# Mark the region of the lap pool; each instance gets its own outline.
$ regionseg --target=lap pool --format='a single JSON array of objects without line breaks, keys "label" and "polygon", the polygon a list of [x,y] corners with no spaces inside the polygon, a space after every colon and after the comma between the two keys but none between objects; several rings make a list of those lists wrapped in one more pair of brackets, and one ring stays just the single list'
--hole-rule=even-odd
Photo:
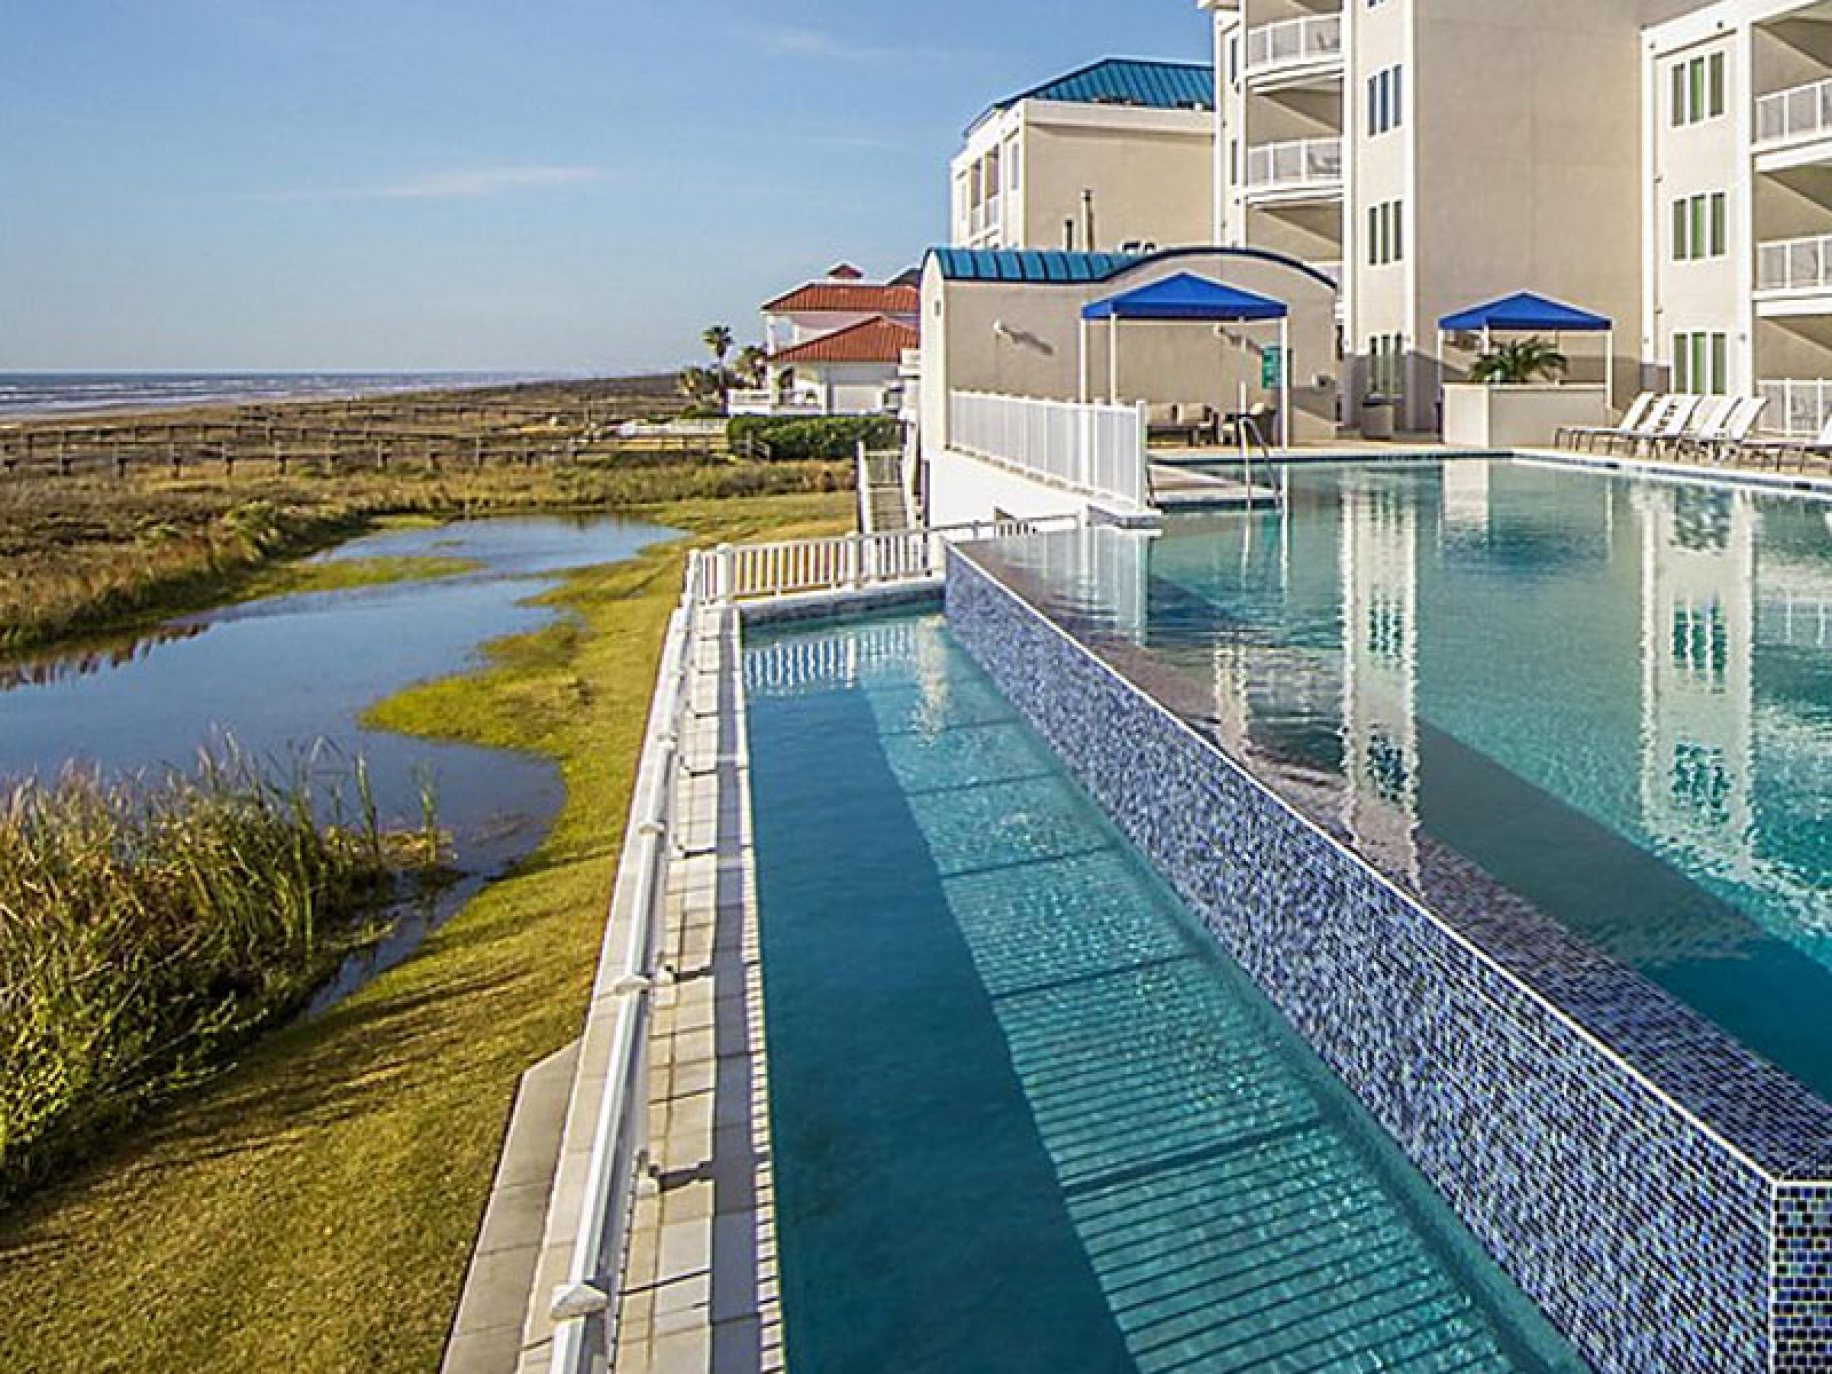
[{"label": "lap pool", "polygon": [[1407,889],[1423,888],[1433,847],[1470,859],[1487,877],[1662,987],[1824,1097],[1832,1097],[1832,504],[1503,462],[1291,468],[1283,510],[1176,524],[1149,541],[1102,531],[1015,541],[989,553],[1050,617],[1093,644],[1125,644],[1181,681],[1160,694]]},{"label": "lap pool", "polygon": [[1832,507],[1809,499],[1504,460],[1274,468],[1284,498],[1272,509],[1169,523],[1158,537],[1098,528],[955,549],[946,578],[949,629],[1133,844],[1595,1367],[1613,1374],[1765,1374],[1832,1369],[1832,828]]},{"label": "lap pool", "polygon": [[801,1371],[1413,1371],[1581,1370],[1584,1366],[1376,1125],[1067,775],[1055,756],[932,615],[746,633],[745,667],[781,1271],[790,1365]]}]

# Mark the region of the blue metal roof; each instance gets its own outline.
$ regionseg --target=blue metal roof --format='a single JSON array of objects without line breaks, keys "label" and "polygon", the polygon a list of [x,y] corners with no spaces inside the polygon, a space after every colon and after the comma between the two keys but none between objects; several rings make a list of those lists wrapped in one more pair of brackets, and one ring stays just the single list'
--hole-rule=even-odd
[{"label": "blue metal roof", "polygon": [[1530,293],[1522,292],[1478,307],[1442,317],[1439,322],[1440,329],[1447,332],[1479,331],[1484,329],[1559,332],[1604,332],[1613,328],[1613,322],[1608,318]]},{"label": "blue metal roof", "polygon": [[1181,273],[1083,307],[1082,318],[1090,321],[1133,320],[1208,322],[1235,322],[1280,319],[1289,315],[1286,303],[1188,273]]},{"label": "blue metal roof", "polygon": [[1145,256],[1107,252],[1075,252],[1059,250],[1005,250],[938,248],[931,251],[945,279],[960,281],[1071,284],[1104,281],[1145,260]]},{"label": "blue metal roof", "polygon": [[934,247],[924,257],[937,263],[944,279],[952,281],[1071,285],[1104,282],[1140,265],[1189,258],[1248,260],[1274,264],[1296,271],[1335,291],[1338,284],[1311,266],[1289,256],[1260,249],[1188,246],[1131,255],[1115,252],[1075,252],[1059,250],[1004,250]]},{"label": "blue metal roof", "polygon": [[1163,110],[1192,109],[1212,111],[1214,107],[1215,81],[1214,68],[1209,64],[1145,59],[1106,58],[999,101],[975,122],[975,128],[993,113],[1003,111],[1027,100],[1114,105]]}]

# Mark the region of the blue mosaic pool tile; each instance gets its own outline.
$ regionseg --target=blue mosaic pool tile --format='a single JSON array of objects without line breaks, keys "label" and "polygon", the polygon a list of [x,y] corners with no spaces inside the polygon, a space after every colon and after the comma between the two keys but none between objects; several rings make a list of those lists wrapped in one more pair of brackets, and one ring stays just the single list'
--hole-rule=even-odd
[{"label": "blue mosaic pool tile", "polygon": [[1730,1374],[1832,1370],[1832,1169],[1832,1108],[1623,966],[1607,959],[1449,853],[1428,855],[1417,894],[1404,893],[1329,833],[1328,815],[1303,812],[1301,780],[1275,795],[1167,706],[1056,627],[958,550],[949,560],[949,624],[1107,812],[1380,1120],[1519,1283],[1604,1374]]}]

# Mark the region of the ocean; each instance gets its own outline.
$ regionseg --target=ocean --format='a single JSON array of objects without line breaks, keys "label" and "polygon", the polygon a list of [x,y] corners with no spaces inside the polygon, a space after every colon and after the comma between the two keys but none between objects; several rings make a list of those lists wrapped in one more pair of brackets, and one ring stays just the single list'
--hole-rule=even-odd
[{"label": "ocean", "polygon": [[420,390],[487,386],[556,379],[553,374],[484,373],[41,373],[0,373],[0,420],[38,415],[93,412],[321,397],[345,397]]}]

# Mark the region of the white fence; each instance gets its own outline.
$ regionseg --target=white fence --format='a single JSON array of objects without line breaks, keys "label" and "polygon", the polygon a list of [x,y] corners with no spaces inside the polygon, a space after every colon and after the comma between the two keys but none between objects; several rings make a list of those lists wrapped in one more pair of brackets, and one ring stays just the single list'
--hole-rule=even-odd
[{"label": "white fence", "polygon": [[990,459],[1084,495],[1116,500],[1138,509],[1148,505],[1145,407],[1068,402],[973,392],[953,392],[950,398],[948,448],[970,455]]},{"label": "white fence", "polygon": [[[549,1217],[549,1237],[571,1245],[565,1280],[551,1296],[549,1312],[554,1324],[552,1374],[589,1374],[610,1364],[617,1337],[618,1301],[637,1184],[649,1153],[649,1056],[653,985],[658,967],[663,899],[674,814],[674,786],[688,702],[685,679],[693,660],[694,609],[690,595],[671,619],[651,714],[580,1054],[573,1106],[582,1119],[569,1118],[553,1195],[557,1203],[575,1195],[577,1212]],[[581,1157],[574,1140],[588,1130],[589,1147]]]},{"label": "white fence", "polygon": [[1247,185],[1251,190],[1268,190],[1308,188],[1328,188],[1339,186],[1343,178],[1342,140],[1338,138],[1315,138],[1286,141],[1250,147],[1247,154]]},{"label": "white fence", "polygon": [[695,554],[689,573],[690,596],[699,603],[715,605],[788,596],[859,589],[938,578],[944,572],[944,552],[947,544],[1077,528],[1079,517],[1063,516],[1030,520],[990,521],[896,532],[725,546]]},{"label": "white fence", "polygon": [[1758,143],[1781,142],[1815,135],[1832,129],[1832,80],[1822,80],[1760,97],[1756,103],[1756,139]]},{"label": "white fence", "polygon": [[1814,437],[1823,432],[1832,415],[1832,379],[1777,379],[1757,382],[1757,393],[1767,398],[1768,404],[1763,417],[1764,428],[1790,437]]},{"label": "white fence", "polygon": [[1342,23],[1340,15],[1325,15],[1270,23],[1251,29],[1246,36],[1245,69],[1248,76],[1256,76],[1283,69],[1342,57]]},{"label": "white fence", "polygon": [[1814,236],[1802,238],[1765,242],[1758,246],[1757,290],[1817,290],[1832,286],[1832,236]]}]

